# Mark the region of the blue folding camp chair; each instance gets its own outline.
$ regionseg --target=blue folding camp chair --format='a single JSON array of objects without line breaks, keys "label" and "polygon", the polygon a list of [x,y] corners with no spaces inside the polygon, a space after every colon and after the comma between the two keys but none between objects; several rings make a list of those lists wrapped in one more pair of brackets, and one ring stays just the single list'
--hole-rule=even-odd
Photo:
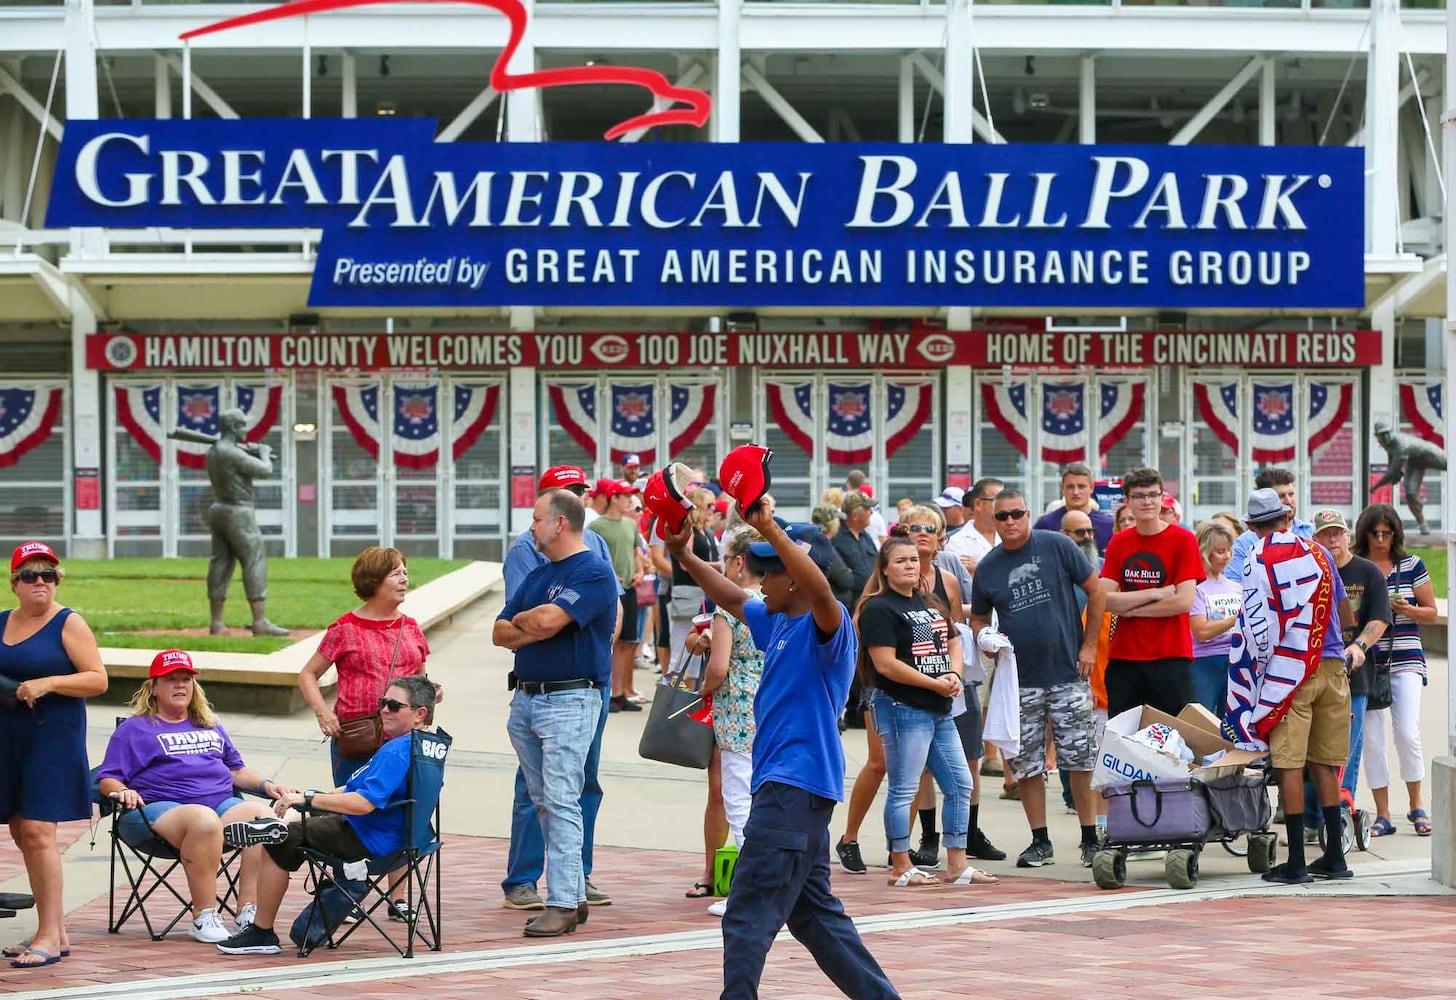
[{"label": "blue folding camp chair", "polygon": [[[404,798],[386,804],[384,810],[402,809],[406,834],[404,847],[388,856],[366,860],[368,876],[351,894],[357,900],[356,921],[338,933],[328,925],[327,906],[313,906],[299,939],[299,957],[305,957],[317,946],[310,941],[320,940],[335,949],[362,926],[371,925],[402,957],[413,958],[416,939],[435,951],[441,949],[439,800],[444,778],[444,765],[453,737],[439,728],[434,732],[415,730],[412,734],[411,760]],[[305,844],[302,850],[318,899],[334,877],[330,872],[342,873],[347,862],[306,845],[308,812],[302,814]],[[390,913],[391,895],[402,879],[407,891],[403,944],[388,929],[389,919],[377,920],[375,915],[383,906]]]}]

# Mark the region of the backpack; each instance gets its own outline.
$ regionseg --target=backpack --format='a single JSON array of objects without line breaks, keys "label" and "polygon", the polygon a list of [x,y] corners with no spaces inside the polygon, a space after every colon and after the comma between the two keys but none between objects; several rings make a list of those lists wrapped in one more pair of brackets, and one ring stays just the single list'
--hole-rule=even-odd
[{"label": "backpack", "polygon": [[290,938],[298,948],[312,949],[327,942],[332,932],[340,926],[355,906],[355,898],[335,881],[329,879],[315,893],[313,901],[306,905],[294,920],[290,932]]}]

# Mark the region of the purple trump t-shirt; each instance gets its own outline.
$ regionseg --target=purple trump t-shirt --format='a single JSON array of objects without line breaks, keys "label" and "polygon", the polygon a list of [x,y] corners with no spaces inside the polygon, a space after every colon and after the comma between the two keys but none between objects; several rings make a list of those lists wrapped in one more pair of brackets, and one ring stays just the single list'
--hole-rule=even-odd
[{"label": "purple trump t-shirt", "polygon": [[115,778],[138,792],[146,802],[165,801],[214,807],[233,795],[233,771],[244,766],[242,758],[221,725],[210,728],[197,728],[190,720],[177,723],[167,722],[158,717],[133,716],[117,727],[110,740],[97,778]]}]

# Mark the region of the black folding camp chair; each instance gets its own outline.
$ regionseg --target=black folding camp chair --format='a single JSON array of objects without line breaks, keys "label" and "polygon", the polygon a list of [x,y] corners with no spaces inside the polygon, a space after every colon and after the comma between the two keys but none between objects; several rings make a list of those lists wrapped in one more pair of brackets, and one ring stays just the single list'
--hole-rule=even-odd
[{"label": "black folding camp chair", "polygon": [[[404,798],[386,804],[384,810],[402,810],[406,839],[403,848],[385,857],[367,859],[367,878],[359,881],[355,892],[357,921],[338,932],[327,925],[326,906],[313,906],[300,940],[298,955],[305,958],[316,946],[309,943],[311,937],[334,949],[362,926],[372,926],[402,957],[413,958],[416,939],[433,951],[440,951],[442,941],[440,917],[440,795],[443,784],[445,761],[453,738],[444,730],[412,732],[411,758]],[[350,862],[305,845],[303,852],[316,893],[321,896],[324,887]],[[406,910],[403,942],[388,928],[392,894],[402,881],[406,884]],[[302,813],[306,839],[308,813]]]}]

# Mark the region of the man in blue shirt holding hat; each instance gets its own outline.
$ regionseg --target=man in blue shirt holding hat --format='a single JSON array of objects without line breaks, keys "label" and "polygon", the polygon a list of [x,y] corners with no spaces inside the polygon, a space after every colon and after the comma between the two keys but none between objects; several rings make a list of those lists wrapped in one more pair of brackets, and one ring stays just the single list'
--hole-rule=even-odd
[{"label": "man in blue shirt holding hat", "polygon": [[885,1000],[900,996],[864,944],[829,885],[829,822],[836,802],[843,800],[844,757],[837,725],[855,667],[859,644],[849,612],[834,596],[824,572],[833,559],[833,549],[816,526],[795,523],[783,528],[755,502],[758,497],[733,490],[734,477],[719,474],[727,492],[741,502],[745,520],[765,538],[749,546],[750,565],[763,573],[762,600],[754,599],[691,553],[692,528],[688,525],[667,537],[669,549],[714,603],[746,624],[765,660],[754,708],[757,725],[751,789],[752,805],[724,916],[724,1000],[755,998],[766,957],[778,930],[786,924],[840,990],[857,1000]]}]

